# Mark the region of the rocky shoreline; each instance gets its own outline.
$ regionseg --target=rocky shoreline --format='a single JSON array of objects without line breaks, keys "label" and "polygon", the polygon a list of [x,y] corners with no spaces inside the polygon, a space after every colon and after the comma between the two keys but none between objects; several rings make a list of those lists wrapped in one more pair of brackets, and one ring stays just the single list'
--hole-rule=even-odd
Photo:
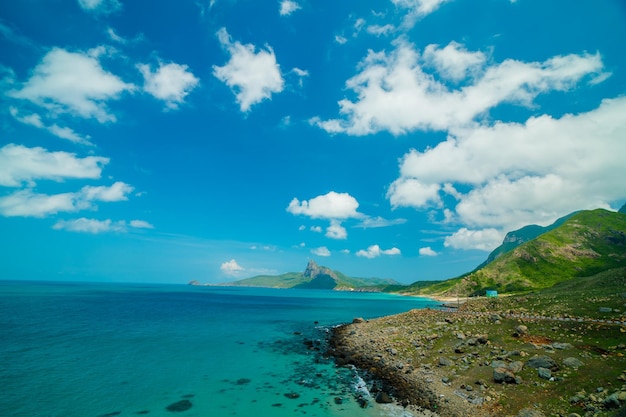
[{"label": "rocky shoreline", "polygon": [[[356,319],[351,323],[335,328],[329,342],[329,354],[335,358],[337,366],[354,366],[381,384],[372,393],[377,402],[397,402],[416,416],[462,417],[467,416],[503,416],[536,417],[551,415],[574,417],[579,416],[613,416],[617,410],[626,411],[626,375],[625,346],[591,346],[586,337],[594,338],[599,331],[608,342],[622,338],[625,329],[619,324],[554,323],[526,318],[506,317],[504,313],[479,314],[464,306],[457,310],[414,310],[402,314],[371,320]],[[592,367],[607,379],[593,379],[584,372]]]}]

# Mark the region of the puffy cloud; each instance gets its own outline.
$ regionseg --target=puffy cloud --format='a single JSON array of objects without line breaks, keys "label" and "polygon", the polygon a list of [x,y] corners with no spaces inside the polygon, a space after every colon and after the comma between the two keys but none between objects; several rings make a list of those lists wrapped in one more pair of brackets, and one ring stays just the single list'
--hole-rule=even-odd
[{"label": "puffy cloud", "polygon": [[453,41],[441,50],[437,45],[428,45],[424,51],[424,60],[434,66],[441,75],[447,78],[458,82],[480,70],[486,59],[485,55],[481,52],[469,52],[460,44]]},{"label": "puffy cloud", "polygon": [[459,249],[475,249],[487,251],[491,251],[502,243],[505,233],[496,229],[490,228],[479,230],[470,230],[466,228],[462,228],[452,235],[445,237],[444,246]]},{"label": "puffy cloud", "polygon": [[24,183],[33,184],[35,180],[44,179],[59,181],[70,178],[95,179],[100,178],[103,166],[109,162],[109,158],[94,156],[79,158],[74,153],[60,152],[52,152],[40,147],[29,148],[21,145],[8,144],[0,148],[0,186],[19,187]]},{"label": "puffy cloud", "polygon": [[187,95],[198,85],[199,81],[188,69],[188,66],[174,63],[164,64],[160,62],[158,70],[153,72],[149,65],[143,64],[137,66],[144,78],[144,90],[156,98],[165,102],[167,109],[177,109],[179,105],[183,103]]},{"label": "puffy cloud", "polygon": [[43,217],[61,212],[71,212],[77,210],[76,195],[73,193],[67,193],[52,195],[38,194],[29,189],[25,189],[0,198],[0,215],[7,217]]},{"label": "puffy cloud", "polygon": [[333,220],[330,225],[326,230],[326,232],[325,236],[334,239],[346,239],[347,237],[347,232],[345,228],[337,221]]},{"label": "puffy cloud", "polygon": [[127,195],[135,189],[126,183],[118,181],[110,186],[87,186],[83,187],[80,194],[80,198],[85,201],[99,201],[108,202],[123,201],[127,200]]},{"label": "puffy cloud", "polygon": [[106,14],[112,13],[122,8],[122,5],[119,0],[78,0],[78,3],[82,9],[89,12],[93,12],[97,13]]},{"label": "puffy cloud", "polygon": [[419,255],[422,256],[429,256],[431,257],[439,255],[429,246],[427,247],[423,247],[419,249]]},{"label": "puffy cloud", "polygon": [[101,186],[85,186],[79,192],[71,193],[64,193],[51,195],[36,193],[31,189],[20,190],[6,196],[0,198],[0,215],[7,217],[43,217],[61,212],[75,212],[81,210],[95,208],[94,202],[111,202],[127,200],[127,196],[134,188],[122,182],[116,182],[111,187]]},{"label": "puffy cloud", "polygon": [[152,224],[146,221],[142,220],[131,220],[129,223],[130,227],[134,228],[145,229],[153,229],[154,227]]},{"label": "puffy cloud", "polygon": [[239,265],[235,259],[231,259],[230,261],[225,262],[221,264],[220,269],[223,273],[228,274],[226,275],[236,276],[245,271],[245,268]]},{"label": "puffy cloud", "polygon": [[9,91],[8,95],[14,98],[28,100],[47,109],[55,114],[68,113],[85,118],[94,118],[101,122],[111,122],[116,120],[115,116],[109,113],[106,102],[110,100],[118,99],[123,92],[133,90],[135,86],[126,83],[113,74],[103,69],[97,57],[104,51],[101,47],[86,52],[72,52],[59,48],[54,48],[45,55],[40,63],[35,67],[29,80],[25,82],[21,89]]},{"label": "puffy cloud", "polygon": [[15,119],[21,123],[45,130],[57,137],[71,141],[71,142],[85,145],[94,146],[89,140],[89,136],[83,137],[70,128],[68,127],[61,127],[56,124],[50,125],[46,125],[42,120],[40,115],[35,113],[25,116],[21,116],[18,109],[14,107],[10,107],[10,113]]},{"label": "puffy cloud", "polygon": [[[626,197],[622,180],[626,177],[626,167],[621,156],[626,155],[626,143],[623,139],[626,134],[626,97],[604,100],[597,109],[585,113],[565,115],[558,119],[545,115],[528,119],[525,123],[506,123],[453,130],[447,140],[422,152],[412,150],[401,160],[399,177],[390,188],[388,196],[393,205],[420,208],[443,208],[442,191],[457,200],[454,213],[446,215],[465,227],[447,240],[448,246],[462,248],[492,249],[500,243],[504,233],[527,224],[549,224],[558,218],[575,210],[602,207],[610,208],[611,203]],[[423,194],[424,187],[432,187],[437,193]],[[405,197],[413,193],[423,197],[412,200]],[[465,194],[456,190],[469,189]]]},{"label": "puffy cloud", "polygon": [[390,249],[382,250],[379,245],[371,245],[365,250],[360,250],[355,254],[360,257],[365,257],[369,259],[375,258],[384,255],[389,255],[391,256],[396,255],[400,255],[401,253],[400,249],[393,247]]},{"label": "puffy cloud", "polygon": [[280,4],[280,8],[279,12],[281,16],[288,16],[292,14],[294,12],[300,9],[301,9],[301,7],[297,2],[289,0],[283,0]]},{"label": "puffy cloud", "polygon": [[323,246],[321,247],[310,250],[312,251],[310,252],[318,256],[326,257],[331,256],[331,253],[327,247]]},{"label": "puffy cloud", "polygon": [[286,210],[295,215],[305,215],[313,218],[338,219],[358,218],[364,216],[356,211],[359,206],[358,201],[348,193],[339,193],[332,191],[326,194],[318,196],[309,200],[303,200],[301,203],[296,197],[292,200]]},{"label": "puffy cloud", "polygon": [[[389,53],[370,51],[360,64],[360,72],[346,82],[346,87],[355,93],[357,98],[354,102],[347,98],[339,101],[341,118],[326,120],[315,117],[310,121],[330,133],[344,133],[352,135],[363,135],[386,131],[396,135],[416,130],[445,130],[470,124],[479,116],[503,102],[529,106],[538,94],[556,90],[564,91],[573,87],[585,76],[592,75],[601,79],[607,75],[601,73],[603,66],[600,54],[591,54],[556,56],[545,61],[527,63],[511,59],[489,66],[484,65],[481,53],[468,52],[459,43],[452,43],[442,50],[429,45],[423,58],[411,44],[401,38],[395,42],[395,49]],[[466,78],[458,87],[452,88],[432,74],[424,70],[431,66],[441,71],[444,77],[458,79],[463,73]]]},{"label": "puffy cloud", "polygon": [[108,232],[126,232],[126,225],[124,221],[113,222],[109,219],[105,220],[88,219],[83,217],[78,219],[70,220],[59,220],[52,228],[56,230],[62,230],[74,232],[96,234]]},{"label": "puffy cloud", "polygon": [[255,54],[256,47],[251,44],[244,45],[239,42],[233,42],[226,29],[222,28],[217,33],[220,43],[231,56],[227,64],[221,67],[213,66],[213,75],[231,88],[236,95],[236,98],[242,112],[247,112],[251,106],[271,97],[272,93],[282,92],[284,88],[284,81],[273,50],[269,46]]},{"label": "puffy cloud", "polygon": [[322,227],[318,226],[311,226],[310,230],[317,233],[321,233],[322,231]]}]

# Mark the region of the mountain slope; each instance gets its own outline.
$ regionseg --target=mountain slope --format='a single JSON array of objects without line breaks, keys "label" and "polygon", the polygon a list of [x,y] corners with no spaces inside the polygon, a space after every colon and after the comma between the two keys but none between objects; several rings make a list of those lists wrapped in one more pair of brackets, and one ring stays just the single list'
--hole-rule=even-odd
[{"label": "mountain slope", "polygon": [[504,239],[502,244],[491,252],[486,260],[473,271],[481,269],[502,255],[512,250],[522,244],[558,227],[578,212],[574,212],[572,213],[560,218],[550,225],[545,227],[537,225],[528,225],[512,232],[508,232]]},{"label": "mountain slope", "polygon": [[461,277],[445,281],[429,286],[419,291],[424,294],[453,295],[484,295],[485,290],[492,289],[502,292],[515,292],[549,288],[556,284],[573,278],[590,276],[606,270],[626,265],[626,214],[599,209],[577,212],[565,220],[560,226],[514,248],[480,269]]},{"label": "mountain slope", "polygon": [[228,284],[232,286],[247,286],[277,288],[318,289],[349,290],[380,290],[390,285],[399,285],[396,281],[389,279],[367,278],[357,278],[349,277],[339,272],[326,267],[317,265],[314,261],[310,260],[302,273],[294,272],[273,276],[266,275],[258,276],[233,282]]}]

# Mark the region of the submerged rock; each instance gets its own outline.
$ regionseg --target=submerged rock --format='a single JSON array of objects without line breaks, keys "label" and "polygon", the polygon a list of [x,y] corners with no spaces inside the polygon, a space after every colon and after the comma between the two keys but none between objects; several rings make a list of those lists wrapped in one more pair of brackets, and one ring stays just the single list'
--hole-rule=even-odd
[{"label": "submerged rock", "polygon": [[173,403],[166,407],[166,410],[170,412],[181,412],[189,410],[192,406],[192,402],[187,399],[186,399]]}]

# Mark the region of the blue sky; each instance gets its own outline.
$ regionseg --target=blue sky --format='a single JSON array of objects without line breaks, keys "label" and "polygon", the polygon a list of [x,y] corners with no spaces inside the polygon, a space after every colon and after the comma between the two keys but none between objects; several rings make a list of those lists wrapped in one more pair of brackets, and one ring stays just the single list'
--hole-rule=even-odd
[{"label": "blue sky", "polygon": [[528,224],[546,225],[575,210],[596,208],[619,209],[626,199],[626,54],[626,7],[622,1],[455,0],[293,1],[226,0],[25,0],[0,3],[0,227],[1,279],[105,280],[144,282],[223,282],[251,276],[303,270],[309,258],[351,276],[394,278],[401,282],[450,278],[473,269],[501,242],[506,232]]}]

